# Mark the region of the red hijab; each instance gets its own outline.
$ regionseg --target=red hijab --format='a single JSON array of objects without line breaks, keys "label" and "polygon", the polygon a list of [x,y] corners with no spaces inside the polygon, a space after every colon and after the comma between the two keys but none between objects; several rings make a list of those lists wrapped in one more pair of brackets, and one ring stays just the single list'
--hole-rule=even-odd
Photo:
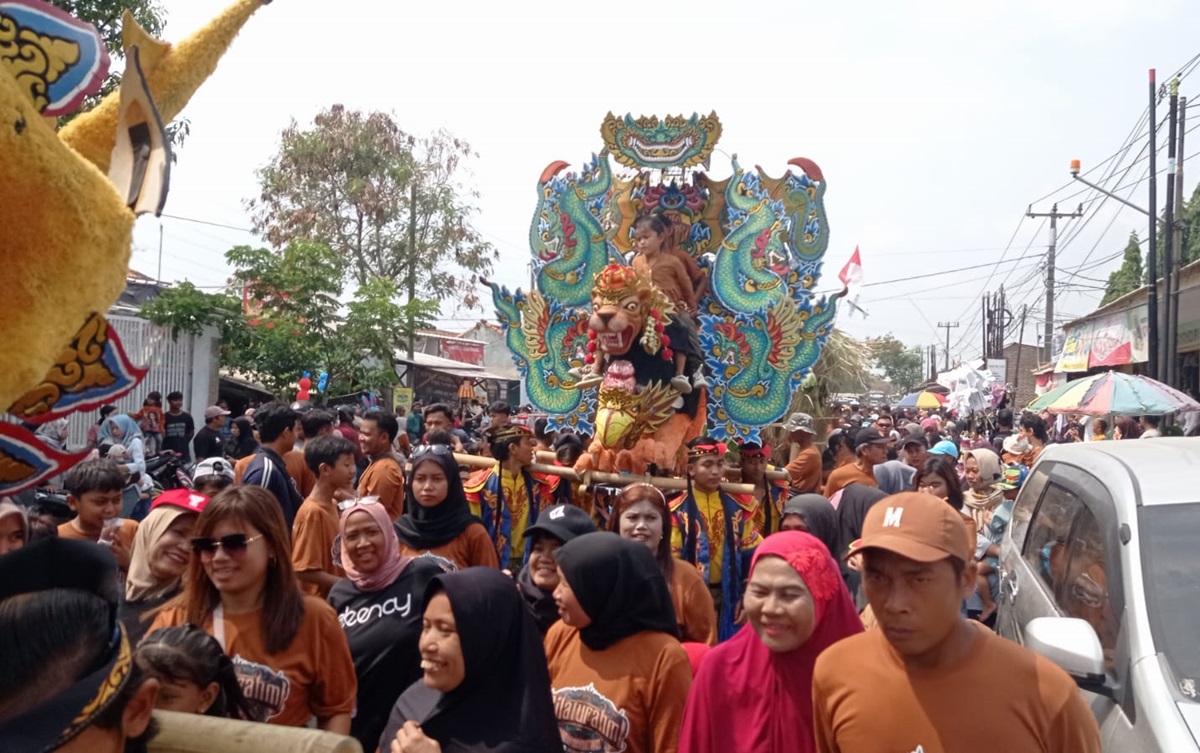
[{"label": "red hijab", "polygon": [[778,556],[790,564],[803,579],[814,600],[815,622],[814,632],[802,646],[787,653],[774,653],[763,644],[751,624],[746,625],[731,639],[713,649],[705,659],[691,690],[685,713],[679,749],[683,753],[810,753],[815,750],[812,722],[812,676],[817,655],[834,643],[864,629],[837,567],[824,544],[808,533],[787,530],[770,536],[755,550],[749,575],[764,556]]}]

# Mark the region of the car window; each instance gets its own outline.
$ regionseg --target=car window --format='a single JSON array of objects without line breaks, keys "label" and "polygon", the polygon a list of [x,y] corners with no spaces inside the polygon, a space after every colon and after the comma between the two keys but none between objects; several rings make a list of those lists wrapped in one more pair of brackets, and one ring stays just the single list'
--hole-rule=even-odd
[{"label": "car window", "polygon": [[1031,568],[1054,594],[1058,594],[1060,585],[1065,582],[1068,563],[1068,553],[1067,542],[1076,517],[1084,507],[1082,500],[1072,492],[1057,484],[1049,482],[1029,526],[1028,534],[1022,550],[1022,555]]},{"label": "car window", "polygon": [[1119,573],[1110,573],[1108,563],[1118,561],[1115,557],[1110,561],[1105,535],[1092,512],[1084,506],[1078,514],[1068,539],[1065,572],[1055,596],[1060,609],[1064,615],[1084,619],[1095,629],[1104,652],[1106,667],[1111,671],[1115,654],[1119,629],[1119,619],[1110,591],[1110,585],[1119,588],[1120,580]]},{"label": "car window", "polygon": [[1020,492],[1013,510],[1010,526],[1012,539],[1019,549],[1023,549],[1023,544],[1032,518],[1047,481],[1049,469],[1053,468],[1055,464],[1051,463],[1043,463],[1036,471],[1029,476]]}]

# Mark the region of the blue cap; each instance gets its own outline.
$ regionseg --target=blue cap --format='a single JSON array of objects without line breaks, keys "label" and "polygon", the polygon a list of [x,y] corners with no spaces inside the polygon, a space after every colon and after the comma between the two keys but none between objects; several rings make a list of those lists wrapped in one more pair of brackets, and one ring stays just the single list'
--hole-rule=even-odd
[{"label": "blue cap", "polygon": [[941,440],[934,445],[929,451],[930,454],[938,454],[950,456],[956,460],[959,458],[959,449],[951,440]]}]

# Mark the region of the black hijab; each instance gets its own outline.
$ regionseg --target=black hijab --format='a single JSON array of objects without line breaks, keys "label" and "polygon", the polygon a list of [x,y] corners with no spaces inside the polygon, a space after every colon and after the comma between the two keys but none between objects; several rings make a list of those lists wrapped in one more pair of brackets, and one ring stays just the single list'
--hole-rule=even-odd
[{"label": "black hijab", "polygon": [[465,678],[455,690],[444,694],[427,687],[420,679],[397,700],[380,743],[380,750],[389,751],[399,728],[408,720],[419,723],[424,734],[440,743],[442,753],[540,753],[562,749],[542,639],[512,580],[492,567],[473,567],[457,572],[433,577],[423,599],[426,606],[433,595],[443,591],[449,598],[464,656]]},{"label": "black hijab", "polygon": [[[447,445],[432,445],[414,456],[406,482],[406,512],[395,524],[397,534],[401,542],[414,549],[421,550],[432,549],[455,540],[472,522],[482,522],[471,514],[459,473],[457,462]],[[416,499],[413,491],[412,480],[419,465],[425,462],[433,462],[443,469],[448,482],[447,497],[440,503],[432,507],[423,507]]]},{"label": "black hijab", "polygon": [[559,619],[558,608],[552,592],[546,592],[533,583],[529,564],[527,562],[517,576],[516,581],[521,594],[529,609],[541,634],[545,635],[553,624]]},{"label": "black hijab", "polygon": [[837,512],[828,499],[819,494],[809,493],[792,496],[784,505],[783,515],[796,514],[801,516],[810,533],[821,541],[836,560],[839,556],[838,547],[838,523]]},{"label": "black hijab", "polygon": [[231,422],[239,428],[238,438],[231,437],[228,444],[228,454],[236,460],[253,454],[259,444],[255,439],[251,422],[248,418],[240,417],[235,419]]},{"label": "black hijab", "polygon": [[837,554],[835,558],[839,563],[844,580],[860,609],[865,605],[859,591],[861,580],[860,573],[850,568],[843,559],[848,551],[850,544],[861,538],[863,522],[867,513],[873,505],[889,495],[877,488],[855,482],[846,486],[841,493],[841,499],[837,509],[838,525]]},{"label": "black hijab", "polygon": [[598,532],[577,537],[563,545],[555,554],[558,565],[591,623],[580,631],[582,642],[593,650],[603,650],[627,637],[643,631],[660,631],[679,638],[678,625],[668,585],[654,556],[645,545],[626,540],[612,532]]}]

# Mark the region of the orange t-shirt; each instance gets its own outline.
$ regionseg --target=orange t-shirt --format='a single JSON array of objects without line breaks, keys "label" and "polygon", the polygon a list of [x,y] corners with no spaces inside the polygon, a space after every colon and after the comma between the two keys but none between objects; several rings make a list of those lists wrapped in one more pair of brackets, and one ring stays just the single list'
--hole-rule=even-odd
[{"label": "orange t-shirt", "polygon": [[415,549],[400,541],[400,553],[405,556],[417,556],[427,553],[452,561],[459,569],[476,566],[500,567],[496,548],[483,525],[479,523],[471,523],[452,541],[431,549]]},{"label": "orange t-shirt", "polygon": [[639,254],[634,257],[632,265],[634,270],[651,279],[656,287],[660,289],[667,299],[673,302],[679,308],[690,309],[695,296],[693,286],[686,266],[674,253],[661,251],[651,259]]},{"label": "orange t-shirt", "polygon": [[789,462],[785,468],[790,476],[791,487],[800,493],[817,493],[821,492],[822,471],[823,471],[821,454],[816,447],[810,446],[800,451],[798,455]]},{"label": "orange t-shirt", "polygon": [[[353,712],[357,693],[357,678],[345,634],[332,607],[317,597],[304,597],[304,616],[294,639],[288,649],[273,655],[266,654],[260,623],[261,610],[244,614],[224,615],[224,649],[232,659],[243,693],[257,708],[256,720],[284,726],[303,727],[311,717],[325,718]],[[169,607],[158,614],[149,631],[186,624],[186,611],[181,607]],[[211,615],[202,628],[211,635],[215,635]]]},{"label": "orange t-shirt", "polygon": [[403,470],[398,460],[393,456],[384,456],[371,461],[360,477],[357,493],[359,497],[378,496],[394,522],[404,513],[405,480]]},{"label": "orange t-shirt", "polygon": [[[813,720],[817,753],[846,753],[919,750],[925,753],[954,753],[974,750],[1097,753],[1102,749],[1096,720],[1070,677],[1046,659],[976,624],[979,636],[967,655],[951,666],[927,671],[908,670],[881,630],[872,630],[844,639],[824,651],[816,661],[813,684]],[[1000,702],[979,702],[979,688],[987,688],[986,697]]]},{"label": "orange t-shirt", "polygon": [[[139,527],[139,523],[131,519],[123,519],[117,533],[117,537],[128,551],[132,552],[134,538]],[[83,533],[76,529],[71,520],[60,525],[57,530],[59,538],[98,542],[98,536],[94,538]]]},{"label": "orange t-shirt", "polygon": [[[333,562],[332,545],[339,532],[339,514],[335,503],[327,503],[310,497],[301,504],[293,524],[292,541],[292,562],[294,571],[298,573],[306,571],[323,571],[340,578],[344,576],[344,572],[338,563]],[[325,599],[328,595],[329,588],[301,581],[298,585],[303,592]]]},{"label": "orange t-shirt", "polygon": [[718,635],[714,600],[698,569],[693,565],[679,558],[675,558],[670,590],[677,620],[680,626],[681,640],[716,645]]},{"label": "orange t-shirt", "polygon": [[287,472],[291,476],[302,496],[307,498],[315,487],[316,481],[316,476],[306,462],[303,450],[292,450],[283,455],[283,459]]},{"label": "orange t-shirt", "polygon": [[624,638],[603,651],[594,651],[583,644],[578,630],[560,621],[551,626],[544,640],[556,713],[564,743],[582,737],[589,739],[589,749],[600,749],[593,737],[598,736],[604,743],[603,750],[623,750],[629,753],[677,753],[682,718],[692,680],[692,671],[685,651],[676,639],[662,632],[646,631]]},{"label": "orange t-shirt", "polygon": [[831,472],[825,486],[823,496],[830,498],[834,494],[852,483],[861,483],[868,486],[878,488],[878,484],[873,474],[862,471],[857,462],[853,462],[842,466]]},{"label": "orange t-shirt", "polygon": [[237,460],[234,465],[234,484],[241,484],[244,474],[255,454],[254,452]]}]

